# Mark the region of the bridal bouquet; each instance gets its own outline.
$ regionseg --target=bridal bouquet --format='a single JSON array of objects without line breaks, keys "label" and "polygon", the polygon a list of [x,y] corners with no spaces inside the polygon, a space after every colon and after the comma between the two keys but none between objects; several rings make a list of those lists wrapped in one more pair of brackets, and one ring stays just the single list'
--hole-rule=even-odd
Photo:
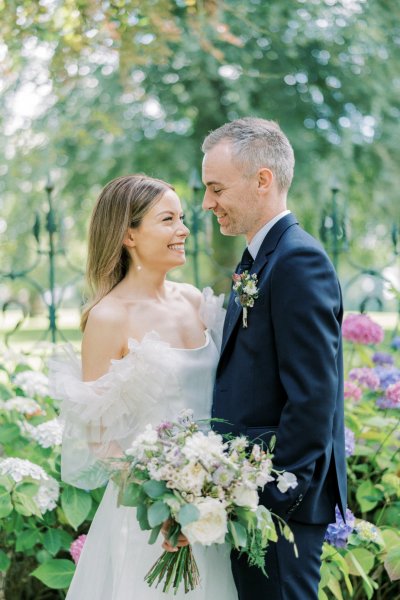
[{"label": "bridal bouquet", "polygon": [[[198,543],[205,546],[227,542],[232,547],[247,555],[249,564],[264,569],[265,554],[268,544],[277,540],[277,526],[288,541],[294,542],[292,533],[287,525],[278,518],[273,521],[271,512],[259,503],[258,491],[268,483],[275,482],[282,493],[297,486],[296,476],[287,472],[279,472],[273,469],[271,455],[256,444],[250,448],[248,439],[242,435],[225,442],[221,436],[212,431],[203,432],[193,419],[191,411],[183,411],[175,422],[165,422],[154,428],[149,424],[126,452],[125,467],[115,472],[113,478],[119,488],[119,504],[136,507],[137,519],[142,530],[151,530],[149,543],[154,544],[164,522],[170,521],[169,542],[175,547],[180,533],[184,534],[191,544]],[[182,581],[186,593],[194,589],[199,582],[199,573],[190,544],[174,552],[164,552],[146,575],[145,579],[149,585],[163,583],[163,591],[168,592],[172,587],[176,593]]]}]

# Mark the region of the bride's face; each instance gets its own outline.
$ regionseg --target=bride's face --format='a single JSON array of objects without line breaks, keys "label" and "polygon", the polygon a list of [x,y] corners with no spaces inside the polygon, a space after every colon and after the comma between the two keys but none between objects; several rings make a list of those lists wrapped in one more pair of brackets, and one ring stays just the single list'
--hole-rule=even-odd
[{"label": "bride's face", "polygon": [[152,208],[145,215],[139,227],[131,230],[134,244],[133,249],[134,259],[144,268],[145,266],[167,270],[185,263],[185,241],[190,232],[183,221],[183,212],[179,198],[174,191],[168,190]]}]

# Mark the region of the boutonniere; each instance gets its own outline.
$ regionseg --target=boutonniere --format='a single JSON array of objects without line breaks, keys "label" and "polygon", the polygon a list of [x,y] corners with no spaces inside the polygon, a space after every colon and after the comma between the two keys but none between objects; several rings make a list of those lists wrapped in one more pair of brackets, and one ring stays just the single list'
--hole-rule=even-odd
[{"label": "boutonniere", "polygon": [[243,307],[242,322],[245,329],[247,326],[248,308],[253,307],[255,301],[258,297],[259,291],[257,287],[258,281],[257,274],[251,274],[246,270],[239,274],[233,274],[233,290],[236,294],[235,303]]}]

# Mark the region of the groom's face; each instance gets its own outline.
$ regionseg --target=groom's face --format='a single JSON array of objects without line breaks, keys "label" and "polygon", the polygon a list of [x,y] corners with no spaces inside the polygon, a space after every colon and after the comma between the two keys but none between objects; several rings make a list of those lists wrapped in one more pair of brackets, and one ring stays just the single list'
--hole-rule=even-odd
[{"label": "groom's face", "polygon": [[231,147],[230,142],[222,141],[208,151],[204,156],[202,174],[203,182],[206,188],[202,206],[206,210],[212,210],[216,217],[223,235],[245,235],[249,242],[259,228],[260,208],[260,199],[257,193],[258,184],[257,175],[252,176],[248,175],[232,160]]}]

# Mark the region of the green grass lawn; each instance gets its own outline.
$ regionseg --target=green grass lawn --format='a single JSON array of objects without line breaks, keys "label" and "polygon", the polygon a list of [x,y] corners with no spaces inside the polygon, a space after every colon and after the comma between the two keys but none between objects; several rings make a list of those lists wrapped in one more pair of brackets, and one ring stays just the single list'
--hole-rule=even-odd
[{"label": "green grass lawn", "polygon": [[[23,350],[28,351],[33,349],[36,344],[42,341],[51,342],[51,335],[48,329],[49,320],[45,313],[41,315],[27,318],[21,325],[19,329],[10,335],[8,339],[8,345],[16,350]],[[78,309],[59,309],[57,316],[57,324],[60,332],[57,336],[57,342],[64,343],[67,341],[75,345],[79,345],[81,338],[81,332],[79,328],[79,319],[80,317]],[[0,316],[0,342],[5,341],[5,336],[14,329],[21,317],[20,312],[11,310]],[[382,326],[388,333],[393,331],[398,323],[398,315],[394,312],[369,312],[370,317]]]}]

